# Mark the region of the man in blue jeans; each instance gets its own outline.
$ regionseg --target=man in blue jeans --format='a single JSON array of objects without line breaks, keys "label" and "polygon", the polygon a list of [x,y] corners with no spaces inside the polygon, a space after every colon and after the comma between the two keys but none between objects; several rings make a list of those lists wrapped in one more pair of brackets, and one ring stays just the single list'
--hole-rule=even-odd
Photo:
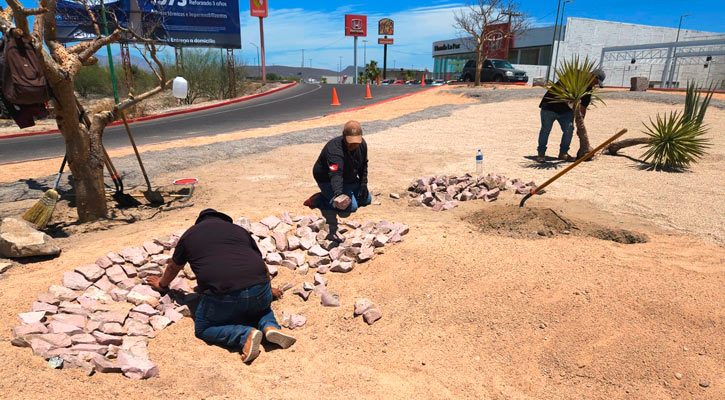
[{"label": "man in blue jeans", "polygon": [[[555,97],[551,91],[547,91],[540,104],[541,128],[538,139],[537,156],[536,160],[541,163],[545,162],[548,139],[554,122],[558,122],[563,133],[559,149],[558,159],[569,162],[576,158],[568,154],[574,130],[574,112],[568,103],[556,101]],[[596,76],[592,84],[593,85],[599,84],[602,88],[606,75],[602,69],[595,71]],[[591,100],[591,95],[589,94],[582,97],[580,109],[584,117]],[[557,81],[556,85],[562,84]]]},{"label": "man in blue jeans", "polygon": [[162,292],[168,290],[168,286],[187,262],[196,275],[198,284],[196,291],[201,292],[201,300],[195,314],[195,335],[206,342],[235,350],[241,350],[242,362],[251,362],[259,355],[262,338],[285,349],[295,343],[295,338],[282,332],[270,307],[272,300],[282,296],[281,290],[271,288],[269,274],[258,247],[249,233],[243,228],[234,224],[230,217],[213,209],[205,209],[199,215],[194,225],[185,232],[179,240],[161,278],[151,276],[146,280],[151,286]]},{"label": "man in blue jeans", "polygon": [[367,187],[368,179],[368,168],[367,145],[362,135],[362,127],[358,121],[348,121],[344,126],[342,135],[331,140],[325,145],[313,168],[313,175],[321,192],[310,197],[304,204],[311,208],[318,208],[324,211],[329,211],[351,213],[362,207],[369,205],[373,201]]}]

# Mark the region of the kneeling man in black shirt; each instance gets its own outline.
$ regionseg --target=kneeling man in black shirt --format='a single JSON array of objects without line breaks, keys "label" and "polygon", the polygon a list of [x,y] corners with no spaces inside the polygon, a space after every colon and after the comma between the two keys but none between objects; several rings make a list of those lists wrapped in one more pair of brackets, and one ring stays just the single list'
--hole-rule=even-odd
[{"label": "kneeling man in black shirt", "polygon": [[181,236],[161,278],[152,276],[146,279],[151,286],[160,291],[168,290],[168,286],[187,262],[196,275],[198,284],[197,291],[201,293],[201,301],[195,314],[195,335],[207,343],[241,351],[243,362],[250,362],[259,355],[262,338],[285,349],[295,343],[295,338],[282,332],[270,307],[273,298],[281,298],[281,291],[271,287],[269,274],[258,247],[249,233],[243,228],[234,224],[230,217],[213,209],[205,209],[199,215],[194,225]]}]

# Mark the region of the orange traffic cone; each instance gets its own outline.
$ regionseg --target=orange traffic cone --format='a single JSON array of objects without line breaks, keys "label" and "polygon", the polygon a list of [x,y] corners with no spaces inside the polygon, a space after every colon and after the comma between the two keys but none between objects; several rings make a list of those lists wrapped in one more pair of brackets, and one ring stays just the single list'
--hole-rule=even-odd
[{"label": "orange traffic cone", "polygon": [[421,82],[421,86],[425,86],[425,74],[423,74],[422,77]]},{"label": "orange traffic cone", "polygon": [[331,106],[341,106],[340,102],[339,102],[337,93],[335,88],[333,88],[332,97],[332,101]]},{"label": "orange traffic cone", "polygon": [[366,92],[365,99],[372,99],[370,88],[370,84],[368,83],[367,82],[366,88]]}]

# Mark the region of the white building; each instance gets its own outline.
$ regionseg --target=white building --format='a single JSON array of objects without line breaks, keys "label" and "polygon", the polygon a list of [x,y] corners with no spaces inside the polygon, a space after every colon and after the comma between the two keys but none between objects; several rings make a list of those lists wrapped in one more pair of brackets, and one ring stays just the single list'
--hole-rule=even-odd
[{"label": "white building", "polygon": [[[553,26],[532,29],[516,37],[509,53],[509,61],[517,68],[527,71],[530,85],[534,78],[545,77],[549,65],[558,64],[575,56],[592,60],[601,65],[607,74],[606,84],[610,86],[629,86],[630,77],[642,76],[649,78],[651,86],[661,86],[663,73],[668,65],[674,65],[672,80],[672,85],[682,87],[691,79],[700,85],[714,85],[719,88],[725,88],[725,34],[684,29],[680,31],[679,43],[688,45],[678,48],[676,61],[672,56],[671,43],[677,40],[677,29],[673,28],[569,17],[559,36],[559,40],[553,40],[555,34]],[[466,40],[458,38],[433,43],[434,76],[446,79],[457,79],[466,61],[474,58],[474,54],[466,44]],[[628,49],[638,45],[646,49]],[[701,43],[695,47],[687,43]]]}]

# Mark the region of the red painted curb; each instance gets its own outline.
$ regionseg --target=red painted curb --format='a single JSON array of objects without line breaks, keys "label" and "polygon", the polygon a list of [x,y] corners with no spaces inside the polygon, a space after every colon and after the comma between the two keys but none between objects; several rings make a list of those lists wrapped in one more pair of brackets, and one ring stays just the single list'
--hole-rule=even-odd
[{"label": "red painted curb", "polygon": [[377,105],[382,104],[393,101],[410,96],[428,91],[434,89],[436,89],[443,86],[433,86],[428,88],[415,92],[402,95],[391,98],[374,103],[369,104],[354,108],[348,109],[326,114],[323,116],[328,116],[335,115],[343,113],[355,111],[363,109]]},{"label": "red painted curb", "polygon": [[[284,90],[297,85],[297,82],[293,82],[265,92],[264,92],[229,100],[221,102],[198,107],[175,111],[163,114],[159,114],[136,118],[134,119],[127,119],[128,123],[138,122],[151,120],[189,113],[215,108],[245,101],[271,94]],[[5,139],[52,134],[59,133],[58,129],[44,131],[32,132],[9,135],[4,136],[0,136],[0,140]],[[114,126],[122,124],[122,121],[114,121],[106,126]]]}]

